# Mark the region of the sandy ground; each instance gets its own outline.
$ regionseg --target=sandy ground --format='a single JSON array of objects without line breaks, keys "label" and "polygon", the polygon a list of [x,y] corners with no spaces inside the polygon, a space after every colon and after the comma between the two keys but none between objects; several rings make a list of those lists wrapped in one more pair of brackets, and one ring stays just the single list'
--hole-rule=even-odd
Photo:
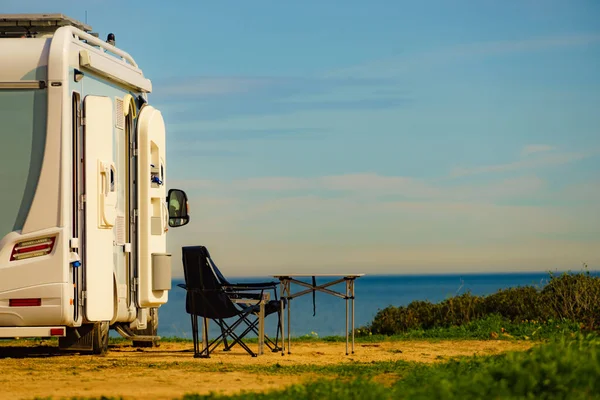
[{"label": "sandy ground", "polygon": [[[137,349],[125,344],[112,345],[107,356],[92,356],[76,354],[59,354],[56,347],[46,343],[18,342],[0,342],[0,399],[31,399],[37,396],[44,397],[65,398],[75,396],[122,396],[126,399],[169,399],[178,398],[187,393],[208,393],[212,391],[223,393],[234,393],[243,390],[261,391],[278,388],[316,378],[315,374],[295,372],[271,374],[267,373],[260,374],[260,366],[275,365],[319,365],[345,363],[368,363],[374,361],[403,360],[421,362],[437,362],[458,356],[493,354],[508,351],[529,349],[532,342],[504,341],[463,341],[434,342],[420,341],[409,341],[356,344],[354,355],[345,356],[345,343],[292,343],[292,355],[268,352],[256,358],[251,357],[237,345],[231,352],[216,351],[209,359],[193,358],[192,343],[161,343],[160,347],[149,349]],[[239,371],[238,366],[256,367],[255,371]],[[249,344],[254,349],[257,344]]]}]

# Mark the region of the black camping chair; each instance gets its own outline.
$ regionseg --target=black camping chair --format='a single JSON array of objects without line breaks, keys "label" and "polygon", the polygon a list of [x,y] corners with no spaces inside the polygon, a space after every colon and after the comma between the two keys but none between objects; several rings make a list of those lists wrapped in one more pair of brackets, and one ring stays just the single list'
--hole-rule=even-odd
[{"label": "black camping chair", "polygon": [[[182,256],[185,280],[185,285],[177,285],[187,290],[186,301],[186,312],[191,315],[191,319],[194,344],[194,357],[208,357],[221,341],[225,341],[225,351],[230,349],[237,343],[252,356],[257,356],[241,339],[251,331],[257,332],[258,318],[253,321],[248,318],[252,315],[256,316],[259,311],[259,304],[235,304],[231,299],[261,299],[265,290],[274,288],[270,285],[254,284],[232,284],[226,281],[218,269],[214,266],[207,249],[203,246],[188,246],[182,248]],[[214,320],[221,329],[221,335],[209,343],[207,326],[205,323],[203,335],[206,345],[201,352],[198,335],[198,316]],[[281,303],[277,300],[271,300],[265,306],[265,316],[280,311]],[[236,335],[235,330],[243,321],[248,326],[241,335]],[[230,326],[225,320],[234,317],[238,317]],[[226,340],[227,335],[234,340],[229,345]],[[265,338],[265,343],[269,343]]]},{"label": "black camping chair", "polygon": [[[279,282],[275,281],[263,282],[239,283],[231,283],[225,278],[213,260],[208,251],[205,247],[200,246],[205,251],[206,257],[219,281],[231,298],[241,299],[245,298],[256,299],[260,299],[264,290],[272,290],[274,299],[268,302],[265,306],[265,316],[274,313],[278,314],[276,337],[274,341],[265,334],[264,336],[265,342],[272,352],[277,352],[282,350],[278,345],[279,335],[281,328],[281,302],[283,302],[285,309],[285,299],[278,300],[277,289]],[[248,317],[244,317],[243,322],[247,325],[247,329],[241,336],[246,334],[251,331],[258,335],[258,317],[252,321]],[[235,342],[230,346],[225,335],[223,339],[225,347],[223,351],[229,351]]]}]

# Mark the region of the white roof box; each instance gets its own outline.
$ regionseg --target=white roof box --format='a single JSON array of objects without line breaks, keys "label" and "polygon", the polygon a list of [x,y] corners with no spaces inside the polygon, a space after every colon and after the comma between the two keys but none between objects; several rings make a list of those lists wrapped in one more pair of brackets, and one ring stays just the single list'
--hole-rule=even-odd
[{"label": "white roof box", "polygon": [[34,37],[40,35],[52,34],[57,29],[62,26],[73,26],[85,32],[90,32],[92,28],[88,25],[76,20],[61,14],[0,14],[0,37]]}]

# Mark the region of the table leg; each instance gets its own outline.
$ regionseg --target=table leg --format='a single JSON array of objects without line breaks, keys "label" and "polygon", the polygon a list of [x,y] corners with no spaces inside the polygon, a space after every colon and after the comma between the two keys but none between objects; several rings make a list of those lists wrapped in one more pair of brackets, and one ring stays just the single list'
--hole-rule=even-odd
[{"label": "table leg", "polygon": [[351,283],[351,298],[352,318],[352,354],[354,354],[355,330],[355,312],[354,314],[355,305],[354,280],[352,280]]},{"label": "table leg", "polygon": [[350,281],[346,280],[346,296],[345,300],[346,306],[346,355],[348,355],[348,302],[349,282]]},{"label": "table leg", "polygon": [[288,343],[288,354],[291,354],[291,310],[290,312],[291,306],[291,299],[289,295],[290,291],[290,287],[291,283],[288,281],[286,283],[288,295],[287,312],[287,317]]},{"label": "table leg", "polygon": [[284,285],[283,281],[280,281],[280,292],[281,296],[280,305],[280,328],[281,336],[280,334],[281,340],[281,354],[283,357],[284,353],[285,347],[284,324],[284,311],[285,313],[284,306],[285,292]]}]

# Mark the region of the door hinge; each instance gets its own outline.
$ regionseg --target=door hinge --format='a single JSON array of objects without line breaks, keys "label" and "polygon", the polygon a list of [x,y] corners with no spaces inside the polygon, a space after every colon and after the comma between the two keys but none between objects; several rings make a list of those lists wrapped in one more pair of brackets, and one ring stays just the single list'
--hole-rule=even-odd
[{"label": "door hinge", "polygon": [[80,124],[81,126],[85,126],[86,124],[86,119],[85,117],[81,117],[80,120]]},{"label": "door hinge", "polygon": [[81,195],[80,196],[80,200],[78,204],[79,210],[83,210],[84,208],[84,204],[86,201],[86,196],[87,195],[83,194]]},{"label": "door hinge", "polygon": [[132,215],[130,217],[130,222],[131,224],[135,224],[136,219],[138,216],[138,209],[133,209],[132,211]]},{"label": "door hinge", "polygon": [[130,153],[131,157],[134,157],[138,155],[138,149],[136,145],[136,143],[130,143]]},{"label": "door hinge", "polygon": [[82,291],[81,293],[81,297],[80,297],[79,301],[81,305],[85,305],[85,300],[87,297],[87,293],[86,291]]}]

